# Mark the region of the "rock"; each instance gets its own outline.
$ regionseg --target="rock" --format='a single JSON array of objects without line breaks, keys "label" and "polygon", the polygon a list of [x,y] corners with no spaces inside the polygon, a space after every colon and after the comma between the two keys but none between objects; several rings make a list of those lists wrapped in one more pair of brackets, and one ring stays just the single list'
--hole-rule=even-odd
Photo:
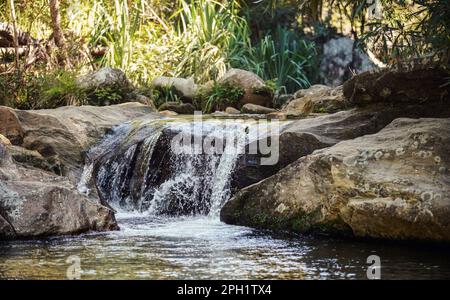
[{"label": "rock", "polygon": [[273,104],[273,94],[267,87],[262,79],[254,73],[243,70],[237,69],[230,69],[218,82],[221,84],[227,84],[232,86],[236,86],[244,90],[244,95],[240,101],[239,106],[240,108],[246,104],[254,104],[267,107],[271,107]]},{"label": "rock", "polygon": [[363,108],[357,108],[332,114],[292,121],[288,123],[280,123],[279,148],[279,161],[273,165],[264,165],[260,163],[262,155],[258,154],[245,154],[241,156],[236,167],[236,171],[233,176],[232,189],[236,191],[250,185],[258,182],[274,174],[291,163],[304,156],[310,154],[316,150],[332,146],[342,141],[354,139],[361,136],[378,132],[397,118],[405,117],[416,118],[427,117],[450,118],[450,106],[443,104],[438,104],[422,106],[417,105],[387,106],[381,104]]},{"label": "rock", "polygon": [[[128,103],[124,104],[104,107],[83,106],[79,107],[64,107],[49,110],[23,111],[2,107],[3,114],[6,111],[15,116],[23,136],[20,146],[9,144],[2,139],[0,146],[0,238],[23,238],[97,231],[112,230],[117,228],[113,211],[102,204],[95,192],[88,196],[79,193],[75,185],[79,182],[84,162],[84,153],[114,126],[132,120],[136,121],[145,116],[147,120],[152,111],[148,106],[137,103]],[[155,113],[154,118],[160,118]]]},{"label": "rock", "polygon": [[0,107],[0,133],[9,140],[12,144],[18,145],[22,143],[24,135],[24,133],[17,116],[14,111],[6,107]]},{"label": "rock", "polygon": [[95,72],[79,77],[77,80],[79,87],[86,90],[94,90],[107,88],[125,90],[131,90],[132,86],[125,74],[122,70],[108,67],[104,67]]},{"label": "rock", "polygon": [[361,73],[375,68],[375,66],[367,54],[363,53],[360,49],[354,47],[354,40],[346,37],[342,37],[336,38],[330,40],[323,45],[323,53],[320,68],[320,76],[324,83],[329,86],[338,86],[351,77],[350,69],[357,73]]},{"label": "rock", "polygon": [[277,112],[277,110],[254,104],[251,104],[249,103],[242,106],[241,111],[242,113],[253,114],[267,114]]},{"label": "rock", "polygon": [[306,96],[314,96],[318,97],[327,95],[329,91],[333,88],[325,85],[317,84],[305,89],[301,89],[294,93],[293,98],[293,100],[305,97]]},{"label": "rock", "polygon": [[136,102],[138,102],[145,105],[149,106],[153,111],[155,111],[157,110],[153,101],[153,100],[146,96],[145,95],[137,94],[135,97]]},{"label": "rock", "polygon": [[292,230],[298,232],[309,232],[314,231],[374,238],[403,240],[450,241],[450,119],[409,119],[401,118],[394,121],[378,133],[339,143],[332,147],[316,151],[310,155],[299,159],[273,176],[242,190],[222,209],[221,218],[225,223],[265,228]]},{"label": "rock", "polygon": [[348,103],[343,95],[342,87],[332,88],[318,85],[295,93],[296,98],[288,103],[283,109],[283,111],[289,114],[296,115],[305,116],[311,113],[332,113],[349,108],[349,104]]},{"label": "rock", "polygon": [[195,108],[192,104],[188,103],[168,102],[162,104],[159,108],[160,111],[171,111],[175,112],[179,114],[194,114],[195,110]]},{"label": "rock", "polygon": [[[137,103],[126,103],[123,104],[105,107],[83,106],[79,107],[71,106],[54,109],[44,110],[26,111],[16,110],[4,107],[0,107],[3,112],[7,111],[9,115],[14,115],[16,119],[15,124],[18,132],[22,132],[22,142],[19,144],[24,148],[37,151],[48,162],[50,166],[61,166],[60,175],[66,176],[75,183],[81,174],[82,168],[84,162],[83,153],[115,125],[150,114],[153,111],[148,106]],[[156,119],[159,116],[154,115]]]},{"label": "rock", "polygon": [[228,113],[221,111],[216,111],[212,113],[209,115],[216,117],[228,117],[229,115]]},{"label": "rock", "polygon": [[6,221],[0,214],[0,239],[10,239],[14,238],[15,234],[14,229],[8,221]]},{"label": "rock", "polygon": [[276,104],[276,107],[282,107],[286,106],[289,102],[295,99],[295,96],[292,94],[281,94],[283,95],[278,95],[274,100]]},{"label": "rock", "polygon": [[192,103],[194,98],[197,93],[198,87],[192,78],[186,79],[182,78],[166,77],[157,77],[152,81],[152,85],[154,88],[167,89],[172,89],[180,97],[183,102],[187,102]]},{"label": "rock", "polygon": [[179,114],[173,111],[167,110],[163,110],[165,111],[160,111],[159,114],[160,114],[167,117],[176,116]]},{"label": "rock", "polygon": [[42,236],[72,234],[90,231],[98,231],[113,230],[118,228],[115,220],[113,211],[104,206],[94,199],[90,199],[79,193],[74,185],[66,178],[28,166],[16,165],[6,152],[0,164],[0,239],[40,237]]},{"label": "rock", "polygon": [[23,164],[24,165],[33,167],[52,172],[58,175],[62,175],[61,166],[59,165],[59,161],[52,161],[43,157],[40,153],[36,151],[30,150],[17,146],[12,145],[7,147],[7,149],[11,156],[13,160],[17,163]]},{"label": "rock", "polygon": [[436,68],[422,68],[410,71],[383,70],[376,72],[366,72],[355,76],[344,84],[343,89],[344,95],[352,105],[356,105],[360,106],[375,103],[388,103],[397,104],[401,103],[422,104],[428,105],[433,102],[449,102],[450,86],[444,86],[447,81],[450,74],[446,71]]},{"label": "rock", "polygon": [[230,114],[240,114],[241,112],[237,109],[233,107],[228,107],[225,109],[225,113]]},{"label": "rock", "polygon": [[266,118],[270,119],[287,120],[289,116],[286,113],[277,111],[278,112],[274,112],[267,114]]},{"label": "rock", "polygon": [[10,139],[8,139],[1,134],[0,135],[0,143],[4,145],[11,145],[11,142],[8,140]]}]

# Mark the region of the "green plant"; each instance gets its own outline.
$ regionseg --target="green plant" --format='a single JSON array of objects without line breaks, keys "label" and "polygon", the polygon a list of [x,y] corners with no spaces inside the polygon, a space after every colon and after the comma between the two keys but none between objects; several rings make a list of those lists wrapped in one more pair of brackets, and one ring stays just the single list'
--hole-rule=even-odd
[{"label": "green plant", "polygon": [[233,58],[242,53],[242,44],[247,43],[249,36],[249,30],[246,21],[238,15],[238,2],[234,0],[222,3],[210,0],[200,0],[190,1],[180,0],[180,10],[172,17],[178,20],[174,32],[180,42],[178,46],[180,47],[182,55],[180,62],[176,67],[175,72],[178,76],[185,77],[193,76],[197,83],[204,83],[222,76],[226,71],[229,63]]},{"label": "green plant", "polygon": [[102,106],[105,105],[112,105],[121,103],[126,96],[126,92],[119,89],[121,88],[106,87],[98,88],[92,91],[87,94],[87,99],[86,103],[90,105]]},{"label": "green plant", "polygon": [[211,89],[205,93],[198,96],[196,103],[201,108],[204,113],[210,113],[216,110],[223,110],[229,106],[236,106],[244,95],[244,91],[240,88],[226,84],[220,84],[215,82]]},{"label": "green plant", "polygon": [[[448,1],[444,0],[439,0],[391,1],[383,0],[383,14],[382,18],[372,20],[365,26],[369,29],[362,34],[360,44],[372,50],[378,58],[389,65],[420,64],[436,62],[448,67],[450,56],[450,7]],[[362,10],[360,14],[365,13]]]},{"label": "green plant", "polygon": [[265,80],[270,80],[275,82],[277,92],[292,92],[301,88],[306,88],[310,86],[308,73],[315,69],[317,66],[315,59],[316,53],[315,44],[300,38],[300,36],[294,32],[278,26],[278,28],[274,35],[266,35],[256,46],[249,48],[247,54],[232,62],[233,66],[252,71],[257,74]]},{"label": "green plant", "polygon": [[181,97],[173,86],[163,86],[161,87],[154,87],[151,91],[151,97],[156,107],[158,108],[163,104],[167,102],[181,102]]},{"label": "green plant", "polygon": [[63,71],[56,71],[50,78],[50,76],[45,79],[42,88],[42,102],[38,105],[43,108],[54,108],[62,106],[71,105],[84,105],[87,101],[87,96],[85,91],[79,87],[77,83],[76,74],[71,72]]}]

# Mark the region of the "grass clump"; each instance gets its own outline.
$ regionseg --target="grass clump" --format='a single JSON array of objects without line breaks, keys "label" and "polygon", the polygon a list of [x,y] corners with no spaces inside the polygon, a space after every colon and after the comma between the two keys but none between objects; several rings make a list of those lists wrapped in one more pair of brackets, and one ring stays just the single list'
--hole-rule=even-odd
[{"label": "grass clump", "polygon": [[236,106],[245,94],[244,90],[239,87],[233,86],[229,84],[222,84],[215,82],[214,83],[211,88],[206,91],[200,92],[195,102],[196,106],[201,109],[205,113],[210,113],[217,110],[223,110],[227,107],[232,106]]},{"label": "grass clump", "polygon": [[169,102],[174,102],[181,103],[181,96],[180,94],[173,85],[169,86],[160,86],[154,87],[145,93],[150,95],[150,97],[157,108],[158,108],[163,104]]}]

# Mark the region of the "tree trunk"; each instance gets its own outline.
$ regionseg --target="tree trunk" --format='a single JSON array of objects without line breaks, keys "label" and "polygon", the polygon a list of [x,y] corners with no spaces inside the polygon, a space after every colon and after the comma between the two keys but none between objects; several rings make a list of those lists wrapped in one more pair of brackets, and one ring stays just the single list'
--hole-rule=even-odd
[{"label": "tree trunk", "polygon": [[65,42],[63,32],[61,26],[61,19],[59,5],[59,0],[50,0],[50,9],[52,21],[53,36],[56,46],[61,49],[65,47]]},{"label": "tree trunk", "polygon": [[15,54],[15,59],[16,69],[19,71],[20,64],[19,59],[19,52],[18,47],[19,49],[18,38],[18,34],[16,17],[15,12],[15,5],[14,0],[10,0],[11,20],[12,18],[13,28],[13,43]]},{"label": "tree trunk", "polygon": [[319,0],[312,0],[310,5],[311,9],[311,14],[312,20],[313,22],[317,22],[320,21],[321,11],[321,1]]}]

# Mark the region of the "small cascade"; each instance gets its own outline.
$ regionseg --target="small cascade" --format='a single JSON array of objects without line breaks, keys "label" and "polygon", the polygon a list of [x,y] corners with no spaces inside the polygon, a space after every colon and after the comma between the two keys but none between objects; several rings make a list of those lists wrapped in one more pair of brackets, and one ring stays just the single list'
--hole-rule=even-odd
[{"label": "small cascade", "polygon": [[257,122],[226,122],[222,120],[206,120],[199,125],[190,120],[163,120],[123,124],[117,128],[100,143],[89,151],[85,169],[79,185],[79,191],[87,193],[95,188],[101,200],[118,210],[143,212],[153,215],[208,215],[212,217],[218,217],[221,208],[231,195],[231,179],[239,158],[245,151],[246,145],[258,138],[253,127],[257,126]]}]

